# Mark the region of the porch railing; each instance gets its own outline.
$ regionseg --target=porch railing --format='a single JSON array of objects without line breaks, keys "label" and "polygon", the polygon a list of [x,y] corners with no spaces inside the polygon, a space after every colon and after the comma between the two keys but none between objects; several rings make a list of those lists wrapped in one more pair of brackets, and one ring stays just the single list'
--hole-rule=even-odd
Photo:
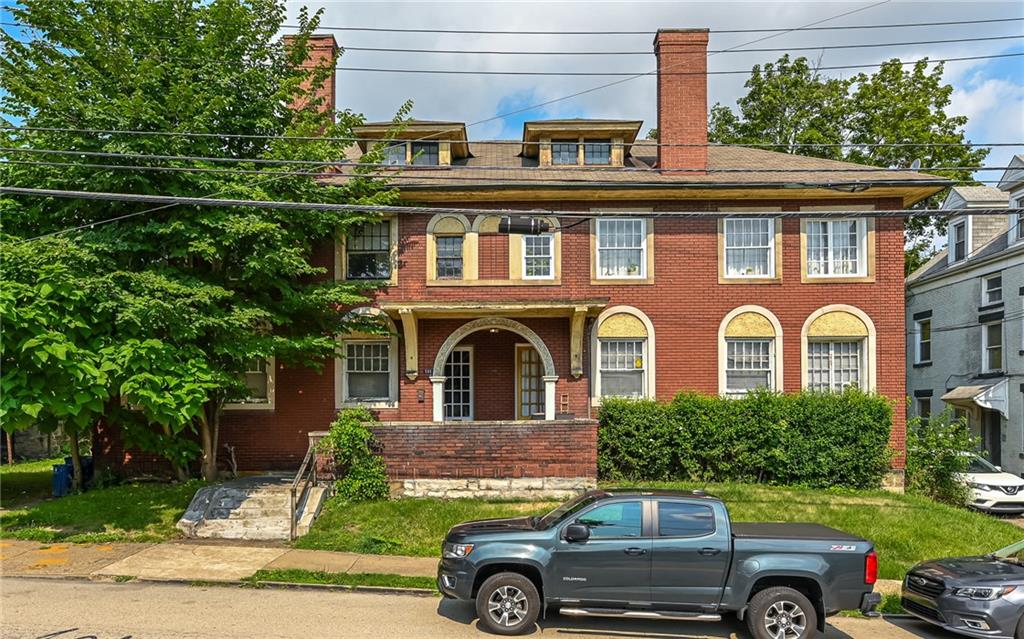
[{"label": "porch railing", "polygon": [[304,459],[290,487],[290,540],[297,539],[298,514],[298,508],[305,498],[308,502],[309,490],[317,485],[317,466],[315,452],[316,443],[311,439]]}]

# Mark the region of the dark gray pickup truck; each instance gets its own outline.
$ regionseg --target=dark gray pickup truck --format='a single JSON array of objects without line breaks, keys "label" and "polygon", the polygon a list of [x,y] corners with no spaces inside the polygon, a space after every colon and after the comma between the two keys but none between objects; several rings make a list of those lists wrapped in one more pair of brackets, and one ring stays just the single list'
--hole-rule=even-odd
[{"label": "dark gray pickup truck", "polygon": [[881,597],[872,591],[878,568],[872,542],[816,524],[731,523],[724,502],[702,492],[622,490],[590,491],[543,516],[470,522],[454,526],[446,537],[438,570],[438,588],[449,598],[474,600],[481,628],[497,634],[519,634],[532,628],[541,613],[554,608],[564,615],[700,621],[719,621],[723,613],[736,613],[756,639],[809,639],[824,629],[825,617],[852,608],[872,615]]}]

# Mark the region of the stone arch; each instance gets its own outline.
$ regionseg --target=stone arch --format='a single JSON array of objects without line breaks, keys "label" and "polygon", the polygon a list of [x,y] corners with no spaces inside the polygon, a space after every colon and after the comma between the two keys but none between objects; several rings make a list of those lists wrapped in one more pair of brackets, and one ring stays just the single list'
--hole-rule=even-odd
[{"label": "stone arch", "polygon": [[478,331],[496,328],[516,333],[528,341],[537,351],[544,365],[545,377],[557,377],[552,355],[543,340],[532,329],[517,321],[506,318],[481,318],[467,322],[450,334],[440,347],[434,361],[433,374],[438,377],[443,376],[444,366],[451,351],[467,336]]},{"label": "stone arch", "polygon": [[774,339],[774,383],[776,391],[782,392],[784,388],[783,352],[783,329],[777,317],[768,309],[755,305],[742,305],[726,314],[719,326],[718,339],[718,365],[719,393],[725,395],[727,390],[726,370],[727,366],[727,337],[770,338]]}]

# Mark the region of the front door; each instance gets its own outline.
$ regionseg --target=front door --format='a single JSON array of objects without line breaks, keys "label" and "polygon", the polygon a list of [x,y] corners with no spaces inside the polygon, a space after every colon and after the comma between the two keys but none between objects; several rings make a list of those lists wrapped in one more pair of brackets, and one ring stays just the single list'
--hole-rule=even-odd
[{"label": "front door", "polygon": [[544,383],[542,377],[542,365],[539,353],[530,344],[516,344],[516,420],[526,420],[543,418],[545,409]]},{"label": "front door", "polygon": [[1001,465],[1001,449],[1002,439],[1001,414],[994,410],[985,409],[981,411],[982,418],[981,431],[981,443],[982,447],[987,453],[987,457],[990,462],[996,465]]},{"label": "front door", "polygon": [[720,602],[730,561],[731,534],[724,522],[717,522],[712,505],[695,501],[660,499],[653,502],[653,538],[651,588],[653,605],[676,607],[695,611],[714,610]]},{"label": "front door", "polygon": [[474,419],[472,347],[456,347],[449,355],[444,367],[444,421],[466,421]]},{"label": "front door", "polygon": [[[651,540],[648,526],[644,526],[645,501],[638,499],[600,503],[563,523],[552,560],[554,578],[549,591],[554,599],[596,605],[624,605],[649,602],[650,596],[651,556]],[[564,528],[571,523],[584,523],[590,528],[590,539],[580,542],[570,542],[564,539]]]}]

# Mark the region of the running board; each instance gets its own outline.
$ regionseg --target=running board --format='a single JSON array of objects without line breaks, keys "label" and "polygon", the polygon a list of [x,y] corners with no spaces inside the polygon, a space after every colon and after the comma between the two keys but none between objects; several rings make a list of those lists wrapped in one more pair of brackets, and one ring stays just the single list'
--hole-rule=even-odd
[{"label": "running board", "polygon": [[636,610],[605,608],[563,608],[558,609],[561,614],[569,616],[588,617],[610,617],[633,618],[684,621],[699,621],[714,622],[721,621],[721,615],[717,614],[697,613],[678,611]]}]

